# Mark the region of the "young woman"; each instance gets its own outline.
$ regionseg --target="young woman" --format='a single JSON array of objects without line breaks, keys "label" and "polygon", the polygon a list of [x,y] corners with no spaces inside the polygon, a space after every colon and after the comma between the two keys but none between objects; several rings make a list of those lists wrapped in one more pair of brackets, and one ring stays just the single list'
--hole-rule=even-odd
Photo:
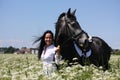
[{"label": "young woman", "polygon": [[43,64],[43,72],[44,74],[48,74],[48,75],[57,70],[57,66],[53,65],[54,63],[58,64],[59,60],[61,59],[60,52],[60,46],[55,47],[54,44],[54,36],[52,32],[53,31],[47,30],[48,31],[44,32],[43,36],[42,36],[37,40],[35,41],[41,40],[38,53],[39,55],[38,56],[39,60],[41,57]]}]

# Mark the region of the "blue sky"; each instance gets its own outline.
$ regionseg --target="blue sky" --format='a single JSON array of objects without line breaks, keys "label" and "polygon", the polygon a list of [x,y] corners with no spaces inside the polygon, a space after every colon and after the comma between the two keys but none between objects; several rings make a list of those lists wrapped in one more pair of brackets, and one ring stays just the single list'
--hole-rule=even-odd
[{"label": "blue sky", "polygon": [[120,0],[0,0],[0,47],[7,47],[11,46],[20,48],[25,46],[28,47],[35,47],[38,45],[32,45],[33,41],[35,40],[35,36],[41,36],[45,30],[52,30],[54,33],[55,29],[55,24],[54,24],[57,20],[58,16],[63,12],[66,12],[70,7],[72,11],[73,10],[77,9],[76,14],[77,19],[83,30],[85,30],[88,34],[92,36],[96,36],[100,37],[106,41],[111,47],[117,49],[115,48],[120,49]]}]

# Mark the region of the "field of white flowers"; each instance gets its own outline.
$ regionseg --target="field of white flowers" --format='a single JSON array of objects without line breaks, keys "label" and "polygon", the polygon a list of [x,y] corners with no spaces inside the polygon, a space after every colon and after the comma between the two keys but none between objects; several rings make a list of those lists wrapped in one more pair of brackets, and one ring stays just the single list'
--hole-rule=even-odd
[{"label": "field of white flowers", "polygon": [[112,55],[110,61],[110,66],[111,66],[109,70],[105,71],[105,72],[101,70],[101,67],[96,67],[93,65],[88,66],[84,66],[84,67],[78,64],[71,67],[66,67],[66,62],[62,61],[60,63],[60,70],[58,72],[54,73],[53,72],[50,76],[46,76],[42,75],[42,66],[41,61],[38,61],[37,59],[37,55],[33,54],[18,54],[20,55],[12,54],[0,54],[0,80],[120,80],[120,55]]}]

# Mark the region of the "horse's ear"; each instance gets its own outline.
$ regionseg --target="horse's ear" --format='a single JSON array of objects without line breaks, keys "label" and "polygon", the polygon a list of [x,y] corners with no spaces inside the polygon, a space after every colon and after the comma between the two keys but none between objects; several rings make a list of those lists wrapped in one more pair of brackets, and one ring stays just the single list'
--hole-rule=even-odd
[{"label": "horse's ear", "polygon": [[75,15],[76,9],[71,13],[74,15]]},{"label": "horse's ear", "polygon": [[68,15],[70,15],[71,11],[71,8],[69,8],[67,14]]}]

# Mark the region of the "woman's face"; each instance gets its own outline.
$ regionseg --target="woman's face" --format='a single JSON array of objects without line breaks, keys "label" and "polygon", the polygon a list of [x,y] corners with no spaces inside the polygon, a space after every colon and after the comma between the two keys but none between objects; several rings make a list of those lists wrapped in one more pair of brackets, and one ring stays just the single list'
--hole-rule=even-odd
[{"label": "woman's face", "polygon": [[50,46],[51,45],[53,41],[53,37],[52,36],[50,33],[46,33],[45,38],[45,42],[47,46]]}]

